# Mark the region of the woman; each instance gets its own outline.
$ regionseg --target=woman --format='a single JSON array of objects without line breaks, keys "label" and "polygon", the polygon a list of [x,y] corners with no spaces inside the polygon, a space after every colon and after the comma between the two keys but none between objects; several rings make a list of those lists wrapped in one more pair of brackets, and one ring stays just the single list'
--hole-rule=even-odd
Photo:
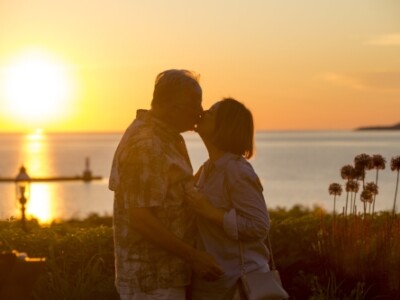
[{"label": "woman", "polygon": [[195,177],[195,188],[187,187],[187,201],[197,214],[198,237],[196,247],[213,255],[226,274],[218,281],[210,281],[195,274],[192,283],[191,290],[192,300],[237,299],[244,299],[240,278],[242,273],[248,273],[256,271],[269,271],[268,260],[268,251],[264,243],[269,227],[269,218],[265,202],[263,197],[261,184],[251,165],[247,161],[253,154],[253,146],[254,130],[252,114],[243,104],[234,99],[228,98],[214,104],[204,115],[196,129],[204,142],[208,151],[209,158],[198,171]]}]

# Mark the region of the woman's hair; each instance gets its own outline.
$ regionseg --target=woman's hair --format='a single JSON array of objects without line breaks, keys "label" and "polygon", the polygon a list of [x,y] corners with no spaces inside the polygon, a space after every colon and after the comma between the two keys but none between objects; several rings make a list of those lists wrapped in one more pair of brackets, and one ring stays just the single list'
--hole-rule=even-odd
[{"label": "woman's hair", "polygon": [[232,98],[225,98],[219,102],[216,112],[215,123],[215,130],[213,138],[214,145],[221,150],[244,156],[247,160],[253,156],[254,138],[254,126],[252,114],[242,103]]}]

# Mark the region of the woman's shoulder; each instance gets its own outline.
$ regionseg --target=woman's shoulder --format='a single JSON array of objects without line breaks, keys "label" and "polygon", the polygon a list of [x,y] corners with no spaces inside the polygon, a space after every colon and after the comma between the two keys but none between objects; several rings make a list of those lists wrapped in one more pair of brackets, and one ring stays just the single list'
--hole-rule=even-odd
[{"label": "woman's shoulder", "polygon": [[227,162],[226,167],[226,173],[227,177],[231,184],[233,184],[237,181],[242,180],[250,181],[255,183],[259,183],[260,181],[253,167],[244,157],[238,155],[234,157]]},{"label": "woman's shoulder", "polygon": [[230,171],[236,174],[246,175],[249,174],[255,174],[255,172],[252,166],[244,157],[237,155],[232,155],[228,161],[227,160],[226,169],[228,171]]}]

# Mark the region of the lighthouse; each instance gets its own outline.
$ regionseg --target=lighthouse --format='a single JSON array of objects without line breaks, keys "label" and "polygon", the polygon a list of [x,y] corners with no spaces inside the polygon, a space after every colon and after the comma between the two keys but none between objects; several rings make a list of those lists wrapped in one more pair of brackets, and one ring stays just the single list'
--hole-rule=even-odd
[{"label": "lighthouse", "polygon": [[90,169],[90,159],[87,157],[86,156],[85,163],[85,168],[83,174],[83,181],[88,182],[90,182],[91,181],[93,177],[92,178],[92,173]]}]

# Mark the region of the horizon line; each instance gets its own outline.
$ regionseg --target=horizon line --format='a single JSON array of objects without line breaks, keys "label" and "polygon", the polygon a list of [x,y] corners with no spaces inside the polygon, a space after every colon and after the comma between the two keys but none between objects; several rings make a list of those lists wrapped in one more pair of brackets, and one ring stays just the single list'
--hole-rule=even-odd
[{"label": "horizon line", "polygon": [[[0,134],[42,134],[98,134],[123,134],[126,130],[116,131],[118,130],[112,131],[47,131],[42,129],[40,133],[33,131],[0,131]],[[343,132],[348,131],[358,131],[357,128],[351,128],[347,129],[258,129],[254,131],[255,133],[266,132],[324,132],[322,131],[329,132],[339,132],[339,131]],[[192,133],[196,133],[193,131],[187,131],[180,134]]]}]

